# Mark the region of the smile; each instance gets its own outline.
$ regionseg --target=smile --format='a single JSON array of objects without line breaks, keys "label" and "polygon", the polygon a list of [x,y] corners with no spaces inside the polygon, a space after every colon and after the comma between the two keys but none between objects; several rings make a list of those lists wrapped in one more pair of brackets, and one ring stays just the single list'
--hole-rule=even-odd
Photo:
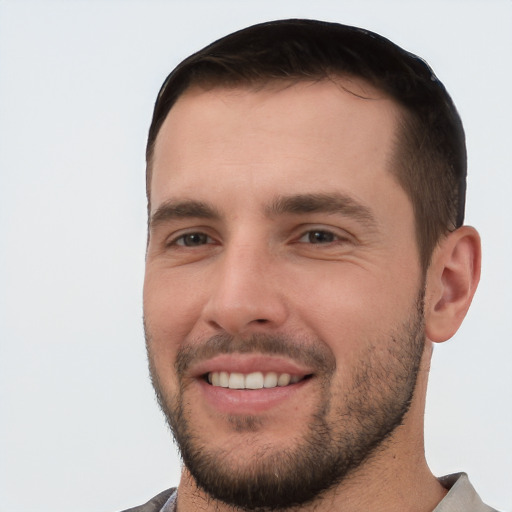
[{"label": "smile", "polygon": [[235,372],[221,371],[215,371],[207,373],[206,379],[212,386],[233,389],[241,389],[254,390],[266,388],[284,387],[295,384],[309,376],[292,375],[288,373],[284,373],[268,372],[264,373],[259,371],[253,372],[247,374]]},{"label": "smile", "polygon": [[250,354],[221,354],[198,363],[191,368],[190,375],[200,391],[199,400],[214,414],[225,414],[230,417],[244,415],[257,415],[267,413],[272,410],[277,414],[286,407],[289,412],[294,407],[298,407],[304,398],[304,393],[312,392],[315,388],[310,386],[316,376],[314,368],[282,356],[248,353]]}]

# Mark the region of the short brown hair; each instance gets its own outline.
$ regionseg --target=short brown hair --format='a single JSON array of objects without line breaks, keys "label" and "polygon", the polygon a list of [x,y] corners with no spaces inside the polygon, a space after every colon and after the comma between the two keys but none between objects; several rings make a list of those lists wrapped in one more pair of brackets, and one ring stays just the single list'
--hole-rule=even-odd
[{"label": "short brown hair", "polygon": [[360,28],[312,20],[298,20],[294,19],[262,23],[231,34],[213,43],[181,62],[166,79],[158,95],[149,132],[146,153],[147,169],[146,180],[149,205],[153,150],[158,133],[168,113],[181,94],[192,85],[214,87],[261,86],[274,81],[296,81],[319,80],[343,76],[361,78],[385,93],[400,105],[404,114],[400,126],[392,171],[412,202],[415,214],[416,230],[421,263],[424,269],[428,268],[432,252],[442,235],[462,225],[464,217],[467,163],[464,131],[457,111],[445,88],[427,64],[420,58],[404,50],[382,36]]}]

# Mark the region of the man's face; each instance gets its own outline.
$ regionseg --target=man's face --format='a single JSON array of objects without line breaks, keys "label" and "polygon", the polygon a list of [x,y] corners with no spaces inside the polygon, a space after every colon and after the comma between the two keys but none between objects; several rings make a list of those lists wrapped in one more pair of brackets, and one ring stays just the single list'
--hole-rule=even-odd
[{"label": "man's face", "polygon": [[155,147],[151,191],[151,218],[144,293],[144,307],[148,354],[155,388],[181,449],[185,464],[197,483],[215,498],[244,507],[276,507],[308,501],[363,463],[402,422],[412,398],[424,342],[422,307],[423,282],[416,245],[412,205],[390,172],[398,110],[392,101],[363,83],[326,81],[257,90],[234,89],[188,90],[173,107],[159,133]]}]

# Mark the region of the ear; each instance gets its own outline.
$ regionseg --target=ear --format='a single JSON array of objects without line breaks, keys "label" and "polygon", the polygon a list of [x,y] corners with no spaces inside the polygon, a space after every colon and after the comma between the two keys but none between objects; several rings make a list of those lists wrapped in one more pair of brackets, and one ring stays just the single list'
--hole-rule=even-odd
[{"label": "ear", "polygon": [[473,228],[468,226],[462,226],[442,239],[433,252],[431,263],[427,272],[425,302],[425,310],[426,334],[427,338],[434,342],[444,342],[453,336],[460,326],[470,306],[480,278],[481,254],[480,238],[477,231]]}]

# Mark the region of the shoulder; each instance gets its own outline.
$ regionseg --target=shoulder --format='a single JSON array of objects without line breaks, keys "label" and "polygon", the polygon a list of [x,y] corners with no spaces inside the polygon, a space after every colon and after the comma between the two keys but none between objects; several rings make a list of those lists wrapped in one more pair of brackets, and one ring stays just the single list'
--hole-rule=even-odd
[{"label": "shoulder", "polygon": [[170,488],[160,493],[151,499],[145,504],[122,511],[123,512],[161,512],[162,508],[166,503],[176,492],[176,488]]}]

